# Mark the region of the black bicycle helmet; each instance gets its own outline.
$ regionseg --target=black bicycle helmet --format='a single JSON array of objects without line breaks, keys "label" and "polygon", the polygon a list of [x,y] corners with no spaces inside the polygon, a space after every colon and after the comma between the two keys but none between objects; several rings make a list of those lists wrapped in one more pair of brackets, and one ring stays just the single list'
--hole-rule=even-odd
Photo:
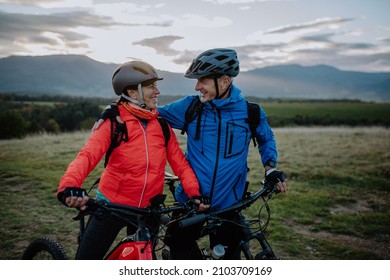
[{"label": "black bicycle helmet", "polygon": [[225,75],[232,77],[236,77],[239,73],[239,63],[236,51],[231,49],[218,48],[208,50],[202,53],[195,59],[193,61],[189,68],[185,73],[185,77],[190,78],[194,78],[196,79],[209,76],[214,77]]},{"label": "black bicycle helmet", "polygon": [[157,73],[154,67],[147,63],[142,61],[132,61],[123,64],[118,67],[115,71],[112,78],[112,83],[114,91],[117,95],[121,95],[126,88],[130,86],[134,86],[136,87],[146,82],[151,82],[163,79]]}]

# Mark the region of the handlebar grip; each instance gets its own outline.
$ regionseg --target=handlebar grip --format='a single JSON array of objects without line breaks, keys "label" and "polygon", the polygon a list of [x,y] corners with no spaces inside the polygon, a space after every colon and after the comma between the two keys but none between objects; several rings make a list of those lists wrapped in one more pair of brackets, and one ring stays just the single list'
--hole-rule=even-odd
[{"label": "handlebar grip", "polygon": [[89,198],[86,204],[87,207],[91,207],[96,206],[97,202],[94,198],[90,197]]},{"label": "handlebar grip", "polygon": [[206,214],[198,214],[191,217],[184,219],[180,221],[179,222],[179,226],[180,228],[184,228],[198,223],[204,222],[206,220],[207,216]]}]

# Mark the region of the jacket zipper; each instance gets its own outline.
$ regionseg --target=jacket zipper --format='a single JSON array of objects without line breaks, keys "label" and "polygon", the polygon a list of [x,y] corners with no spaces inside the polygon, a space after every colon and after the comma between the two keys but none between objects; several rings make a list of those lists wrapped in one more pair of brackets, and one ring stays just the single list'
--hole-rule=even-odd
[{"label": "jacket zipper", "polygon": [[218,166],[219,162],[220,144],[221,132],[221,116],[220,112],[215,106],[213,103],[211,103],[218,116],[218,132],[217,143],[216,162],[215,164],[213,177],[212,184],[210,192],[210,200],[212,205],[212,200],[215,184],[216,179],[217,175]]},{"label": "jacket zipper", "polygon": [[139,124],[143,132],[144,136],[144,140],[146,152],[146,167],[145,174],[144,185],[140,198],[139,202],[138,207],[141,207],[141,205],[144,195],[146,188],[148,175],[149,165],[149,158],[147,141],[146,136],[146,129],[140,121],[138,121]]}]

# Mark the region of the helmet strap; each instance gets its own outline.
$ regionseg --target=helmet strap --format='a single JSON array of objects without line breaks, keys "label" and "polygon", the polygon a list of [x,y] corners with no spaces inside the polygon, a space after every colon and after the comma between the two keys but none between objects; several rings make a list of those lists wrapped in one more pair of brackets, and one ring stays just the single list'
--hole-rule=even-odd
[{"label": "helmet strap", "polygon": [[216,91],[216,95],[215,99],[219,99],[220,97],[219,98],[219,93],[218,78],[216,77],[214,77],[214,82]]},{"label": "helmet strap", "polygon": [[230,85],[228,87],[222,94],[219,98],[221,99],[222,98],[230,92],[231,87],[232,83],[230,83]]},{"label": "helmet strap", "polygon": [[[132,98],[125,94],[123,92],[120,96],[126,100],[131,102],[139,106],[144,109],[147,107],[145,103],[144,102],[140,102],[139,100]],[[144,101],[142,90],[142,87],[141,82],[138,86],[138,91],[142,100]]]},{"label": "helmet strap", "polygon": [[217,77],[214,77],[214,81],[216,90],[216,95],[215,99],[220,99],[224,97],[227,93],[229,93],[231,88],[232,82],[230,84],[227,88],[221,95],[219,94],[218,79]]},{"label": "helmet strap", "polygon": [[121,98],[125,98],[124,99],[133,103],[140,106],[142,109],[144,105],[145,108],[146,107],[145,103],[142,103],[139,101],[126,95],[123,92],[121,95]]},{"label": "helmet strap", "polygon": [[144,99],[142,88],[142,84],[140,82],[138,85],[138,92],[140,96],[140,99],[144,102],[139,102],[139,106],[144,109],[146,109],[147,106],[146,105]]}]

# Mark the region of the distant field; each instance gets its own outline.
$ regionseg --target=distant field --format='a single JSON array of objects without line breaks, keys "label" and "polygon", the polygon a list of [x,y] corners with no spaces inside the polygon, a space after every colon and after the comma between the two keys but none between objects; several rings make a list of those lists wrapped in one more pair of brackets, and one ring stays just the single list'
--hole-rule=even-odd
[{"label": "distant field", "polygon": [[349,125],[381,125],[390,126],[390,104],[386,103],[373,103],[324,101],[322,102],[268,102],[260,103],[269,117],[270,121],[273,126],[297,125],[338,125],[342,124]]},{"label": "distant field", "polygon": [[[269,240],[275,252],[283,259],[338,259],[390,259],[390,195],[390,130],[382,127],[357,127],[353,128],[341,127],[314,128],[301,127],[297,128],[275,128],[275,136],[278,144],[280,157],[279,167],[288,173],[288,192],[274,197],[270,204],[272,215],[271,221],[267,231]],[[49,236],[61,242],[71,259],[75,254],[78,224],[72,220],[76,213],[75,209],[67,209],[56,200],[55,195],[59,180],[68,164],[76,155],[88,137],[89,132],[77,132],[55,135],[39,135],[18,140],[0,140],[0,205],[0,259],[19,259],[24,249],[33,238],[41,236]],[[256,149],[252,145],[248,163],[251,170],[248,178],[251,183],[251,189],[255,190],[263,176]],[[87,178],[84,187],[88,189],[96,179],[103,167],[101,163],[97,169]],[[255,204],[244,212],[249,217],[257,214],[259,205]],[[185,137],[180,136],[181,145],[185,146]]]},{"label": "distant field", "polygon": [[337,119],[358,119],[360,118],[377,119],[383,118],[389,120],[390,118],[390,104],[384,103],[336,102],[328,102],[325,101],[321,102],[269,102],[261,103],[265,110],[272,115],[280,117],[287,118],[297,115],[330,116]]},{"label": "distant field", "polygon": [[[88,129],[92,126],[106,105],[112,103],[113,99],[45,95],[37,96],[6,94],[0,93],[0,139],[14,139],[45,132],[50,133],[57,133]],[[339,100],[303,100],[271,99],[261,99],[247,96],[247,100],[260,104],[268,117],[268,121],[273,128],[282,127],[293,127],[302,126],[306,127],[347,126],[351,127],[362,126],[377,126],[390,127],[390,103],[381,103]],[[160,105],[168,104],[182,97],[180,96],[162,96],[158,99]]]}]

